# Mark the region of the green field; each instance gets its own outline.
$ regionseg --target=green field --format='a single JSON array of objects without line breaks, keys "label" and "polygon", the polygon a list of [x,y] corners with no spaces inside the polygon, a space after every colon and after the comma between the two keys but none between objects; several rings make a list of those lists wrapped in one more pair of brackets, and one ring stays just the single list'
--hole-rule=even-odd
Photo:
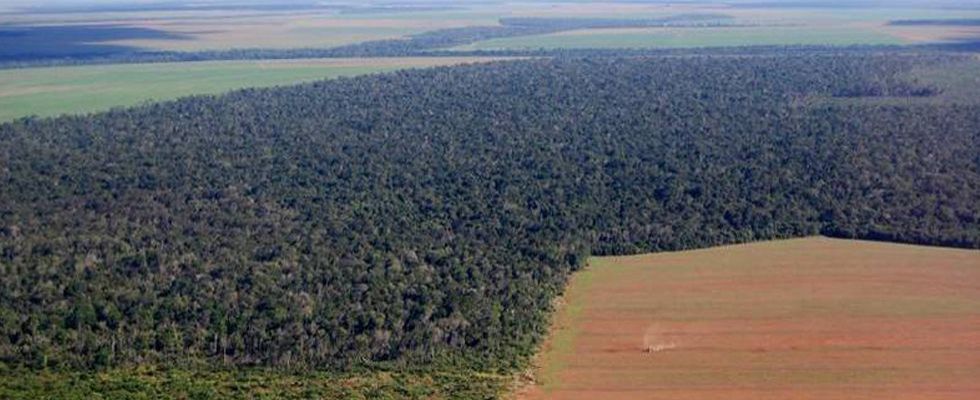
[{"label": "green field", "polygon": [[401,58],[397,59],[342,59],[320,60],[244,61],[108,65],[18,69],[0,70],[0,122],[27,116],[50,116],[101,111],[114,107],[135,105],[146,102],[173,99],[187,95],[220,93],[240,88],[282,85],[328,78],[389,71],[398,69],[486,61],[482,58]]},{"label": "green field", "polygon": [[902,40],[893,36],[871,30],[840,27],[827,28],[811,27],[733,27],[731,28],[649,28],[627,29],[601,29],[581,30],[549,34],[488,40],[454,48],[460,50],[534,49],[577,48],[665,48],[712,47],[754,45],[845,45],[868,44],[902,44]]},{"label": "green field", "polygon": [[833,103],[842,104],[907,106],[913,104],[923,104],[927,105],[952,104],[975,105],[980,103],[980,56],[975,56],[942,65],[916,68],[903,75],[903,79],[920,84],[927,85],[938,90],[937,95],[921,97],[893,96],[844,98],[830,98],[818,100]]}]

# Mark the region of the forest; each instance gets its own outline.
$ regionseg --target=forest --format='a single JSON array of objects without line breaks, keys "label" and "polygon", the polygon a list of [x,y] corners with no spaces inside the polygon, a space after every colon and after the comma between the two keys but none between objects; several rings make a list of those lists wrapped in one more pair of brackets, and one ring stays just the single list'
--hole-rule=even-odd
[{"label": "forest", "polygon": [[876,102],[876,98],[938,97],[943,90],[909,78],[911,69],[957,62],[963,57],[929,52],[787,52],[779,56],[560,57],[408,71],[266,89],[247,89],[220,96],[201,96],[90,115],[46,119],[28,118],[0,125],[0,366],[34,369],[93,369],[140,364],[262,366],[293,370],[340,370],[371,365],[436,365],[510,371],[526,362],[548,326],[548,313],[568,278],[591,255],[632,254],[817,234],[980,249],[980,104],[940,102]]}]

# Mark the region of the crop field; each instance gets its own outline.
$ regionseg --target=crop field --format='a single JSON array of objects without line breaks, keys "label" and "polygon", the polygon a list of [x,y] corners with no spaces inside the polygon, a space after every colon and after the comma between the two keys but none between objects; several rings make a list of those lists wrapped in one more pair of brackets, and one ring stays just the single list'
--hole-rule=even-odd
[{"label": "crop field", "polygon": [[382,7],[344,10],[329,8],[298,10],[285,6],[281,9],[176,10],[64,12],[10,12],[3,14],[0,32],[30,30],[31,41],[0,36],[0,58],[8,53],[39,52],[50,55],[121,53],[143,50],[164,51],[196,51],[255,48],[328,48],[369,41],[400,38],[437,29],[498,25],[500,17],[587,18],[656,18],[674,15],[707,13],[729,15],[736,23],[750,27],[735,29],[622,29],[588,30],[491,40],[463,46],[458,49],[578,48],[583,47],[616,48],[700,47],[742,45],[817,44],[838,45],[861,44],[894,44],[976,39],[980,34],[978,27],[924,26],[892,26],[889,21],[904,19],[978,18],[980,11],[896,8],[835,8],[747,7],[703,4],[571,3],[491,3],[424,8],[416,10]]},{"label": "crop field", "polygon": [[672,253],[592,259],[590,266],[573,278],[539,362],[538,380],[518,395],[527,399],[655,398],[674,399],[974,399],[980,396],[980,252],[974,251],[822,238],[806,238]]},{"label": "crop field", "polygon": [[843,45],[866,44],[900,44],[906,42],[898,37],[868,29],[848,28],[792,27],[726,27],[724,28],[639,28],[617,29],[591,29],[530,36],[494,39],[457,47],[458,50],[533,49],[576,48],[664,48],[711,47],[757,45]]},{"label": "crop field", "polygon": [[[276,48],[333,47],[366,41],[398,38],[435,29],[480,25],[495,25],[499,17],[506,14],[477,9],[437,10],[422,12],[407,12],[339,13],[330,10],[265,12],[247,11],[203,11],[197,12],[175,11],[74,13],[64,14],[12,14],[4,16],[6,26],[0,25],[0,30],[22,27],[55,27],[78,30],[84,33],[92,28],[123,27],[142,30],[138,36],[122,30],[116,36],[75,44],[76,46],[97,44],[149,50],[181,51],[218,50],[234,48]],[[8,47],[17,43],[7,43]]]},{"label": "crop field", "polygon": [[[554,11],[554,15],[587,18],[622,18],[625,14],[635,18],[644,18],[691,13],[712,13],[732,16],[735,22],[745,26],[735,27],[612,29],[590,29],[529,36],[493,39],[457,47],[458,50],[475,50],[581,48],[669,48],[759,45],[891,45],[969,40],[980,37],[978,27],[950,26],[891,26],[890,21],[913,18],[945,19],[980,17],[980,12],[973,10],[950,10],[894,8],[818,8],[742,7],[688,4],[684,5],[594,4],[569,5]],[[531,9],[515,11],[518,15],[551,16],[549,10]]]},{"label": "crop field", "polygon": [[436,29],[460,27],[474,25],[494,25],[498,19],[471,14],[450,14],[446,12],[431,12],[406,15],[366,15],[360,18],[349,16],[328,16],[312,17],[295,15],[212,21],[160,21],[144,23],[139,25],[147,28],[186,35],[190,40],[128,39],[112,43],[150,49],[185,51],[237,48],[288,48],[307,47],[326,48],[373,40],[392,39]]},{"label": "crop field", "polygon": [[67,113],[84,113],[105,110],[113,107],[134,105],[145,102],[174,99],[183,96],[199,94],[215,94],[246,87],[275,86],[328,78],[390,71],[398,69],[489,61],[487,58],[398,58],[291,60],[263,61],[236,61],[80,66],[0,70],[0,122],[26,116],[54,116]]}]

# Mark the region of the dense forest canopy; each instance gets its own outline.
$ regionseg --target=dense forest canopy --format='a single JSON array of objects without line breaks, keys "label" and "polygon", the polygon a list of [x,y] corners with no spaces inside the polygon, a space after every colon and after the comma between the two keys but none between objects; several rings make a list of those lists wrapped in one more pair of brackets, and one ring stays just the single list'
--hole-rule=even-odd
[{"label": "dense forest canopy", "polygon": [[24,120],[0,125],[0,361],[14,365],[75,368],[146,362],[169,364],[203,361],[233,365],[336,368],[374,361],[400,363],[454,362],[484,368],[509,368],[528,356],[545,327],[551,301],[587,256],[690,248],[765,239],[819,234],[977,248],[980,244],[980,108],[972,103],[840,101],[836,98],[934,96],[939,90],[906,78],[912,68],[956,61],[954,56],[844,53],[816,55],[563,58],[528,60],[403,72],[271,89],[249,89],[222,96],[202,96],[87,116]]}]

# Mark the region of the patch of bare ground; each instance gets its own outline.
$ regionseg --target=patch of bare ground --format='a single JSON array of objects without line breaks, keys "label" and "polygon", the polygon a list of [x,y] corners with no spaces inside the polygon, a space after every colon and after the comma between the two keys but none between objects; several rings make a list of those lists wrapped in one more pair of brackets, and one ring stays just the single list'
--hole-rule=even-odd
[{"label": "patch of bare ground", "polygon": [[976,251],[821,238],[806,238],[682,252],[592,259],[591,266],[574,278],[566,294],[567,304],[555,319],[565,325],[554,331],[540,357],[539,379],[517,396],[524,399],[980,399],[980,252]]},{"label": "patch of bare ground", "polygon": [[911,43],[928,43],[963,40],[969,40],[980,38],[980,26],[962,26],[940,25],[912,26],[894,25],[890,25],[886,23],[877,23],[873,24],[868,24],[867,28],[890,35]]}]

